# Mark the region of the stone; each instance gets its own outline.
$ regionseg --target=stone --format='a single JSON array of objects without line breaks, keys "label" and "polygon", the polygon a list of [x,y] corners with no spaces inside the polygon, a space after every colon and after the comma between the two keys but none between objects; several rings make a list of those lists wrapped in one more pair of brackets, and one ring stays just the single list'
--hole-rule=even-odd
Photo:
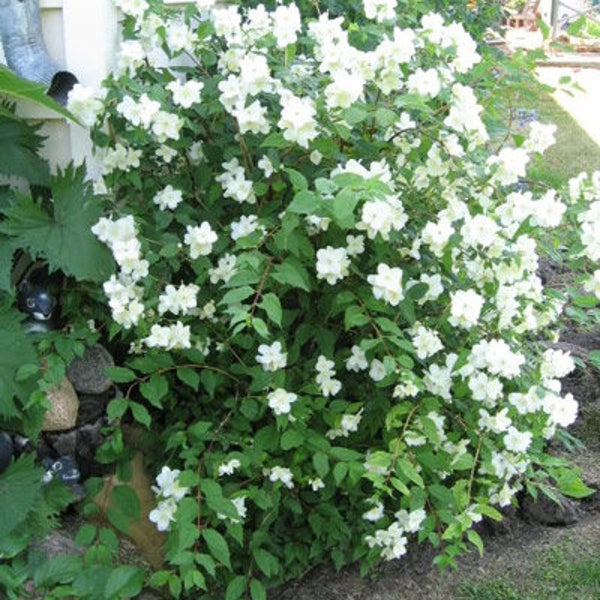
[{"label": "stone", "polygon": [[559,501],[558,503],[541,493],[539,493],[537,499],[525,495],[521,502],[521,509],[523,516],[527,519],[541,524],[551,526],[564,526],[571,525],[579,521],[580,515],[577,507],[574,502],[556,491],[555,493]]},{"label": "stone", "polygon": [[79,404],[78,398],[74,388],[70,381],[65,376],[59,386],[48,392],[47,397],[51,404],[50,408],[46,413],[42,428],[42,432],[55,431],[61,431],[73,428],[76,424]]},{"label": "stone", "polygon": [[79,393],[78,395],[80,404],[77,423],[78,427],[95,422],[105,414],[105,410],[109,400],[114,397],[114,392],[112,388],[109,391],[102,394],[87,394]]},{"label": "stone", "polygon": [[51,452],[46,453],[57,456],[68,455],[74,455],[77,448],[78,437],[76,429],[70,429],[70,430],[58,432],[48,432],[44,434],[45,441],[50,446]]},{"label": "stone", "polygon": [[67,369],[67,376],[73,385],[76,391],[81,394],[103,394],[109,390],[113,383],[105,374],[105,368],[114,366],[114,360],[108,351],[101,344],[96,344],[87,348],[83,356],[77,358],[71,363]]}]

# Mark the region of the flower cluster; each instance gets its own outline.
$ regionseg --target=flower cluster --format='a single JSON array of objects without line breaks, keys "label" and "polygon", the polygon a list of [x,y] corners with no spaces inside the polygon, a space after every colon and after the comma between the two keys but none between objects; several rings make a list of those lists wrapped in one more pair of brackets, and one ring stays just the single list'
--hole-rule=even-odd
[{"label": "flower cluster", "polygon": [[[449,557],[460,550],[460,539],[481,516],[513,501],[525,475],[533,482],[544,442],[577,418],[577,401],[562,391],[560,381],[575,365],[568,355],[538,343],[563,306],[545,290],[538,273],[537,239],[541,231],[558,227],[570,206],[554,191],[521,185],[533,158],[553,142],[554,127],[536,121],[501,147],[490,142],[480,101],[468,78],[481,57],[463,26],[430,12],[410,27],[403,26],[395,0],[364,0],[364,19],[373,20],[367,43],[352,34],[344,19],[326,12],[305,21],[295,4],[248,8],[202,0],[175,15],[142,0],[119,0],[127,25],[121,58],[93,133],[103,165],[102,178],[123,218],[103,218],[92,230],[112,251],[120,271],[104,285],[113,319],[144,356],[132,356],[128,366],[150,382],[139,389],[155,408],[155,386],[169,384],[176,412],[164,415],[169,449],[184,468],[199,474],[199,513],[181,525],[181,532],[203,523],[203,536],[214,551],[218,523],[233,553],[246,533],[256,546],[259,567],[275,575],[278,563],[291,560],[274,542],[267,553],[262,541],[278,538],[279,520],[295,524],[289,545],[299,557],[314,551],[308,539],[322,531],[324,522],[348,531],[319,537],[319,546],[335,552],[342,535],[372,560],[402,557],[412,534],[436,542],[434,531],[447,530]],[[600,177],[571,182],[572,202],[584,196],[590,205],[580,215],[583,254],[592,262],[600,258]],[[152,519],[164,530],[174,523],[174,485],[159,482],[161,501]],[[600,297],[600,270],[586,285]],[[309,504],[320,489],[324,505]],[[243,530],[251,526],[262,528],[258,535]]]},{"label": "flower cluster", "polygon": [[178,469],[172,470],[167,466],[163,466],[161,472],[156,478],[157,487],[152,488],[159,500],[157,507],[150,511],[148,517],[152,522],[156,524],[158,531],[165,531],[169,530],[171,522],[175,521],[175,514],[177,510],[178,503],[190,490],[180,485],[179,478],[181,473]]}]

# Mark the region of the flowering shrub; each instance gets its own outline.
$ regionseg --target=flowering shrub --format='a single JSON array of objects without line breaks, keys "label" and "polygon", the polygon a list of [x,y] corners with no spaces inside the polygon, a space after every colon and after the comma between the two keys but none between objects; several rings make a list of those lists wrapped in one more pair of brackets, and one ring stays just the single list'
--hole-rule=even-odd
[{"label": "flowering shrub", "polygon": [[118,66],[98,97],[75,90],[70,107],[88,123],[94,117],[93,137],[103,176],[95,188],[110,197],[113,209],[92,228],[95,235],[110,248],[119,270],[103,285],[110,312],[110,338],[124,341],[130,352],[113,376],[128,385],[126,395],[111,402],[108,415],[115,420],[130,416],[153,431],[156,452],[166,464],[157,479],[157,507],[149,517],[167,535],[165,569],[154,574],[152,584],[195,597],[265,598],[265,587],[302,573],[308,564],[330,558],[337,566],[359,559],[367,568],[380,559],[401,558],[411,537],[439,548],[438,564],[451,565],[468,541],[481,549],[481,540],[472,526],[486,516],[497,520],[521,489],[544,489],[548,472],[560,483],[560,462],[545,455],[546,442],[577,417],[577,401],[561,392],[560,379],[575,367],[569,355],[534,344],[558,317],[562,305],[546,293],[536,272],[538,232],[559,225],[565,206],[555,191],[525,191],[519,186],[530,159],[553,142],[553,126],[535,123],[528,138],[500,148],[490,139],[471,78],[480,60],[475,42],[460,25],[428,12],[414,28],[402,28],[395,0],[364,0],[367,36],[354,36],[342,18],[305,19],[294,4],[246,9],[199,0],[178,14],[147,0],[119,0],[125,19]]}]

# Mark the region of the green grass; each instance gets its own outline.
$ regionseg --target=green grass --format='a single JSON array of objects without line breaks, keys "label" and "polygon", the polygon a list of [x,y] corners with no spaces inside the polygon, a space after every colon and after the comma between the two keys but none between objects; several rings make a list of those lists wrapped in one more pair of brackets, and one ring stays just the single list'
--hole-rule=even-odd
[{"label": "green grass", "polygon": [[529,170],[529,175],[532,180],[542,182],[553,188],[560,188],[566,185],[569,179],[577,175],[582,171],[593,172],[600,169],[600,147],[587,134],[581,127],[551,96],[547,91],[537,95],[535,102],[530,97],[522,104],[528,108],[537,108],[540,122],[557,124],[556,143],[547,150],[541,159],[532,165]]},{"label": "green grass", "polygon": [[568,183],[569,179],[577,175],[582,171],[593,172],[600,168],[600,148],[587,134],[574,119],[555,102],[550,96],[541,100],[538,110],[543,121],[555,123],[558,128],[556,134],[556,144],[552,146],[546,151],[540,164],[531,167],[531,174],[546,182],[554,187],[559,187]]},{"label": "green grass", "polygon": [[600,556],[581,556],[580,544],[587,545],[589,540],[570,540],[556,547],[539,551],[534,554],[531,570],[509,581],[502,577],[464,581],[454,593],[454,600],[538,600],[542,598],[556,600],[597,600],[600,596]]}]

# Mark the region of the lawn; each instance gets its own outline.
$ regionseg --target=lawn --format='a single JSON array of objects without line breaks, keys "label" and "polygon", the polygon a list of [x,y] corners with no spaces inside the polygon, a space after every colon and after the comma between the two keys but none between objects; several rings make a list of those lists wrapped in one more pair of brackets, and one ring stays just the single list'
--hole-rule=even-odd
[{"label": "lawn", "polygon": [[549,92],[540,90],[535,97],[522,97],[523,106],[530,109],[535,109],[541,122],[551,122],[557,125],[556,143],[548,149],[542,159],[530,168],[529,173],[530,178],[535,181],[542,181],[551,187],[560,188],[568,183],[569,179],[577,175],[582,171],[593,172],[600,169],[600,148],[587,134],[583,128],[554,100]]}]

